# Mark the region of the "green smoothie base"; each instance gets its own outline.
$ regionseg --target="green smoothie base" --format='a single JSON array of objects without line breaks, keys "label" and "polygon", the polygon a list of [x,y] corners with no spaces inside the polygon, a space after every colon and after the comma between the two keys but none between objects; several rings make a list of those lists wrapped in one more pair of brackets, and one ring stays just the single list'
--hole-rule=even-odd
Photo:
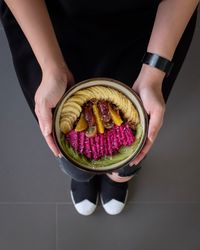
[{"label": "green smoothie base", "polygon": [[63,151],[71,158],[76,162],[79,164],[84,166],[88,168],[99,168],[108,166],[126,159],[128,157],[134,153],[138,146],[142,137],[143,133],[143,129],[140,123],[139,125],[138,123],[136,131],[135,140],[133,144],[129,146],[125,146],[121,147],[117,153],[115,155],[102,157],[101,159],[97,160],[90,160],[88,159],[83,155],[75,151],[66,140],[64,134],[61,135],[61,143]]}]

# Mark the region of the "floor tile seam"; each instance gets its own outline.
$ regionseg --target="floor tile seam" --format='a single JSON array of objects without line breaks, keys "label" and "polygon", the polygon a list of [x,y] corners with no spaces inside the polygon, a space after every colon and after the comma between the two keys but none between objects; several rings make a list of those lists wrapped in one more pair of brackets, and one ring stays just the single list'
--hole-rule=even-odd
[{"label": "floor tile seam", "polygon": [[[174,205],[172,204],[178,205],[182,205],[186,204],[190,205],[196,204],[200,205],[200,201],[195,202],[191,201],[185,201],[181,202],[169,201],[166,202],[162,201],[144,201],[138,202],[131,201],[127,202],[127,206],[129,204],[141,205],[156,204],[161,204],[166,205],[164,204],[169,204]],[[56,206],[65,205],[73,205],[73,203],[71,202],[0,202],[0,205],[52,205]]]},{"label": "floor tile seam", "polygon": [[54,206],[58,205],[62,205],[62,204],[66,205],[70,205],[73,203],[71,202],[0,202],[0,205],[54,205]]},{"label": "floor tile seam", "polygon": [[169,204],[174,205],[172,204],[177,205],[182,205],[187,204],[185,205],[189,204],[188,205],[196,204],[200,205],[200,201],[182,201],[178,202],[174,201],[165,201],[167,202],[163,201],[146,201],[136,202],[130,201],[126,203],[129,204],[139,204],[143,205],[148,204],[146,205],[151,204]]}]

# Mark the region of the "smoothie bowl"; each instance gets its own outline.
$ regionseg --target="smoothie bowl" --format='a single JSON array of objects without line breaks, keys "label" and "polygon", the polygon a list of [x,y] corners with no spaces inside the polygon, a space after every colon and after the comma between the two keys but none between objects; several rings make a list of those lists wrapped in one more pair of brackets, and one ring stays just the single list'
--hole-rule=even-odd
[{"label": "smoothie bowl", "polygon": [[68,91],[64,95],[58,104],[54,112],[53,131],[54,138],[63,156],[70,164],[83,170],[96,173],[109,172],[120,168],[126,165],[138,155],[144,145],[147,135],[148,124],[147,115],[139,98],[133,90],[121,82],[107,78],[92,78],[79,83],[75,85]]}]

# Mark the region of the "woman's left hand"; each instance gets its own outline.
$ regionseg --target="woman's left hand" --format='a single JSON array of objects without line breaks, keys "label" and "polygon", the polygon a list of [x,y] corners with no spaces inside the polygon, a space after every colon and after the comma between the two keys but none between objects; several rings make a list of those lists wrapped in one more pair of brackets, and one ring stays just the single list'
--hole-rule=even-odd
[{"label": "woman's left hand", "polygon": [[[162,93],[162,83],[164,76],[163,72],[160,72],[156,69],[151,68],[153,69],[148,70],[148,74],[145,74],[141,72],[139,76],[133,86],[133,90],[138,93],[143,103],[144,107],[146,111],[149,116],[149,123],[148,136],[145,144],[143,148],[139,154],[130,164],[131,166],[136,165],[145,157],[151,148],[154,142],[163,123],[164,116],[165,110],[165,104],[164,99]],[[153,74],[152,75],[149,71],[153,71]],[[154,70],[156,71],[155,73]]]}]

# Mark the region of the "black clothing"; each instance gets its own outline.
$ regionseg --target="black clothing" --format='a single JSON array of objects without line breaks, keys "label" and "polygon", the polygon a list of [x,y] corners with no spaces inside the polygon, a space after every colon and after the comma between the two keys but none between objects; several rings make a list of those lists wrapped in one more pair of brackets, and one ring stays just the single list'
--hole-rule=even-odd
[{"label": "black clothing", "polygon": [[[47,6],[58,41],[67,64],[75,78],[76,83],[77,82],[94,77],[108,77],[121,81],[130,86],[132,86],[138,75],[142,65],[141,60],[146,50],[152,29],[159,1],[147,0],[136,1],[130,0],[118,0],[120,1],[108,0],[95,1],[87,0],[83,1],[77,0],[46,0]],[[10,47],[17,76],[26,99],[34,115],[34,95],[41,81],[41,70],[29,44],[14,17],[4,2],[0,0],[0,15],[2,22]],[[163,94],[166,102],[184,60],[190,45],[195,27],[197,11],[195,11],[179,43],[174,56],[174,66],[168,78],[165,78],[163,85]]]}]

